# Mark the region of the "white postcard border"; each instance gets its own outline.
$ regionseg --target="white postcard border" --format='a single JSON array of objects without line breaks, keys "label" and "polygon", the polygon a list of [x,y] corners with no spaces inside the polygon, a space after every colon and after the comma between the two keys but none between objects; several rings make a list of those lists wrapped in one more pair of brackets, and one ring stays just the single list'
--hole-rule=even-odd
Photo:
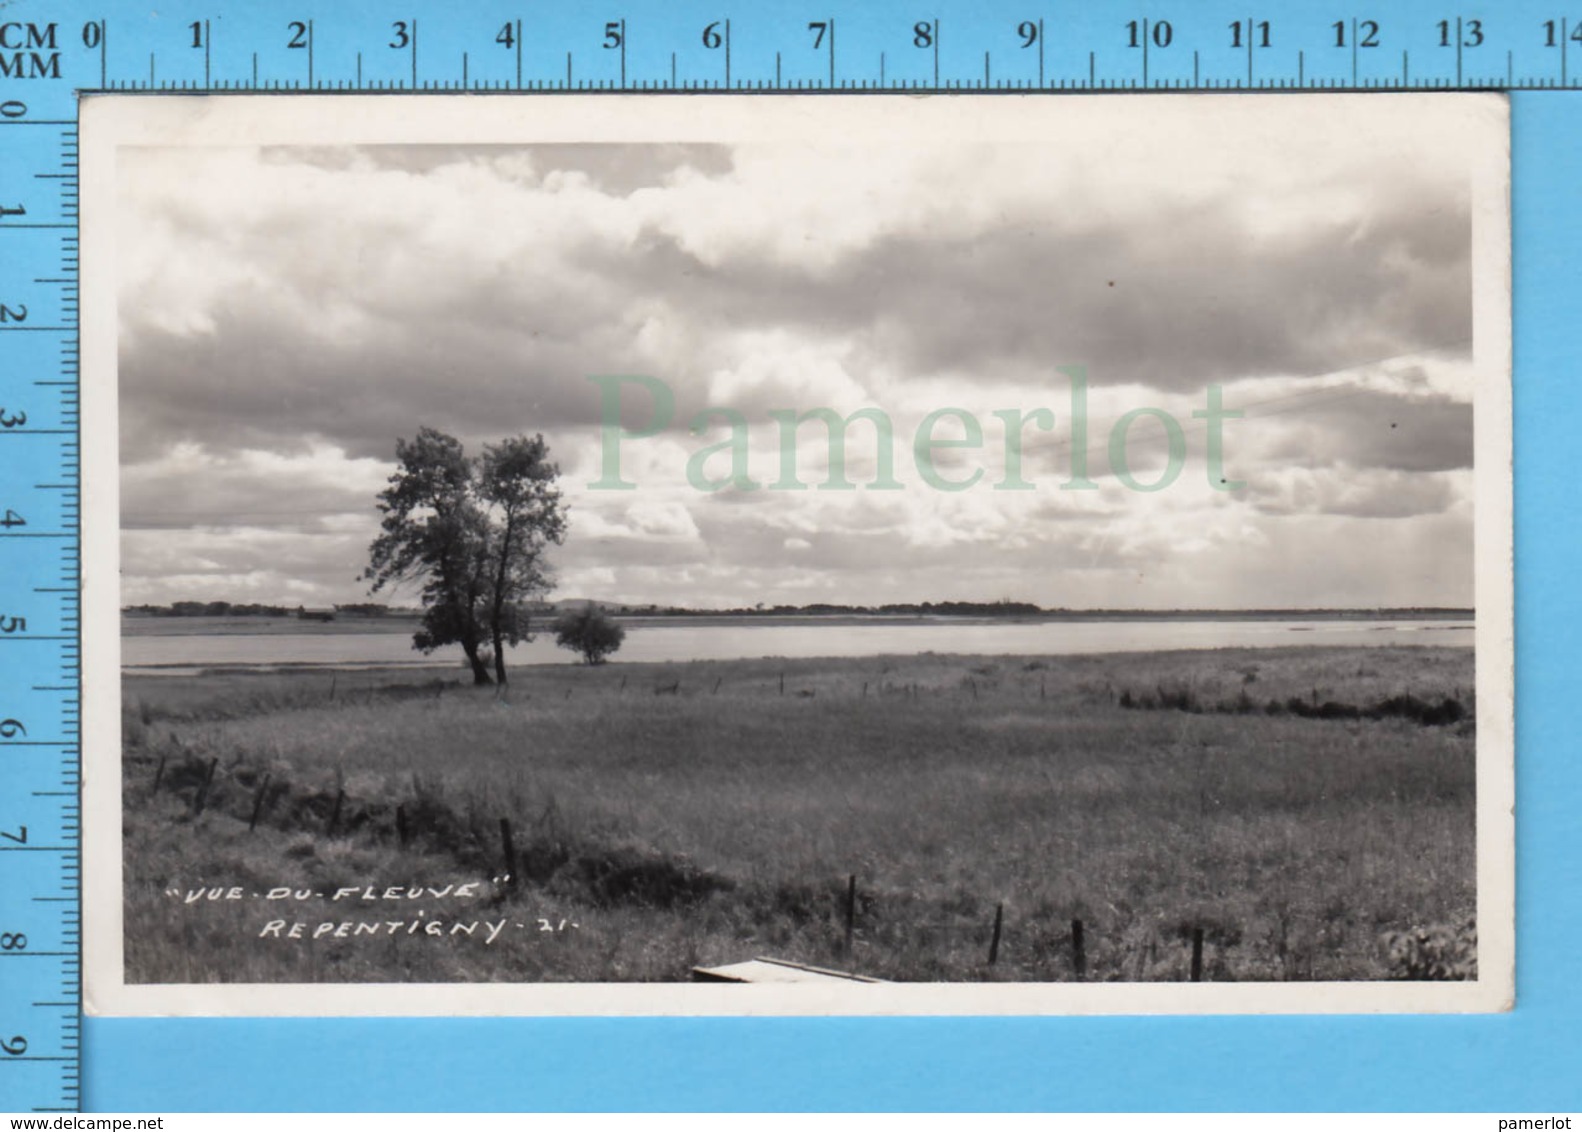
[{"label": "white postcard border", "polygon": [[[1511,462],[1511,306],[1508,100],[1501,94],[1161,95],[1092,96],[704,96],[559,95],[528,99],[508,96],[89,96],[81,112],[83,764],[85,1010],[95,1015],[337,1016],[546,1015],[949,1015],[1489,1012],[1514,1005],[1514,657]],[[1040,121],[1065,120],[1118,97],[1138,100],[1138,113],[1178,100],[1208,104],[1229,130],[1255,107],[1304,105],[1313,114],[1351,99],[1461,106],[1468,127],[1498,136],[1473,172],[1474,361],[1480,377],[1475,398],[1478,981],[1463,983],[1377,982],[1271,983],[971,983],[814,985],[600,984],[280,984],[128,985],[123,978],[120,728],[119,543],[115,163],[120,146],[322,145],[387,143],[710,142],[769,137],[813,143],[837,126],[849,143],[924,127],[982,141],[1025,141]]]}]

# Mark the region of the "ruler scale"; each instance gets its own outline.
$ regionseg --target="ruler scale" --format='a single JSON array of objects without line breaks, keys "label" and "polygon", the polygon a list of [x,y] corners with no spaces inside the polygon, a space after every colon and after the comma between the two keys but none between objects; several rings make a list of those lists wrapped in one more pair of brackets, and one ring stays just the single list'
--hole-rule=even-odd
[{"label": "ruler scale", "polygon": [[[0,83],[0,402],[0,721],[0,1108],[74,1112],[80,1104],[80,847],[78,456],[77,134],[69,97],[49,110],[24,82]],[[0,46],[23,45],[0,56],[0,72],[19,73],[10,60],[20,52],[30,69],[34,49],[48,54],[48,26],[0,25]]]},{"label": "ruler scale", "polygon": [[883,20],[869,10],[845,15],[811,5],[801,14],[777,12],[623,15],[622,4],[589,16],[521,12],[420,14],[392,0],[382,13],[321,11],[277,2],[231,12],[91,16],[78,22],[12,22],[0,40],[0,80],[11,92],[50,84],[76,90],[373,93],[414,92],[639,92],[764,91],[917,92],[1577,89],[1569,55],[1582,41],[1582,21],[1551,4],[1519,3],[1487,15],[1419,4],[1397,5],[1371,18],[1288,3],[1261,16],[1215,4],[1183,8],[1106,6],[1105,14],[1038,4],[1004,4],[947,15],[885,3]]},{"label": "ruler scale", "polygon": [[114,1],[66,15],[63,4],[16,4],[0,11],[0,650],[0,1110],[72,1111],[80,1105],[80,899],[78,294],[76,95],[81,92],[411,94],[415,92],[552,93],[1049,93],[1184,91],[1558,90],[1582,86],[1571,54],[1582,47],[1582,13],[1535,0],[1490,9],[1406,2],[1364,11],[1294,0],[1257,9],[1220,3],[1116,4],[1001,2],[937,7],[910,3],[768,5],[740,8],[639,3],[530,9],[508,3],[460,12],[410,0],[352,6],[280,0],[165,9]]}]

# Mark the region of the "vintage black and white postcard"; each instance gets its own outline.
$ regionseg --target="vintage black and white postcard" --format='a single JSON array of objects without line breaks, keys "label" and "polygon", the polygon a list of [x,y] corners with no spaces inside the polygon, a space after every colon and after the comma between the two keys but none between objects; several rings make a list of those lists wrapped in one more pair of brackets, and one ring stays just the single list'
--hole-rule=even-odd
[{"label": "vintage black and white postcard", "polygon": [[1503,96],[1237,97],[91,98],[82,114],[88,1006],[106,1014],[943,1014],[1503,1010],[1514,994],[1508,116]]}]

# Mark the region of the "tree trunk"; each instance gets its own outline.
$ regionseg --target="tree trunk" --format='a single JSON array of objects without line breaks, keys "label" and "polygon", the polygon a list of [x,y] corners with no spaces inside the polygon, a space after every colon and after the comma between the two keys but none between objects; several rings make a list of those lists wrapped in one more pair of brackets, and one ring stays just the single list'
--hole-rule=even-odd
[{"label": "tree trunk", "polygon": [[472,669],[475,686],[491,685],[493,681],[486,665],[478,654],[476,646],[464,646],[464,651]]},{"label": "tree trunk", "polygon": [[506,603],[506,585],[515,525],[515,514],[508,510],[505,517],[505,527],[499,552],[490,619],[497,683],[502,686],[507,684],[502,627],[502,620]]}]

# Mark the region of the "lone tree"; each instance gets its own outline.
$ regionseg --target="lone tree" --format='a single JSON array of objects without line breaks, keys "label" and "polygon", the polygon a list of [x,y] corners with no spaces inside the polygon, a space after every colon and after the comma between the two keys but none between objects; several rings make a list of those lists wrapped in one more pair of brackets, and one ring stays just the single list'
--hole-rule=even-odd
[{"label": "lone tree", "polygon": [[371,593],[401,582],[420,581],[424,616],[412,644],[426,654],[448,644],[460,644],[478,685],[491,683],[486,649],[492,651],[495,681],[506,684],[505,646],[532,639],[530,619],[523,603],[547,592],[552,581],[545,555],[548,546],[565,540],[565,509],[555,483],[560,469],[548,460],[548,448],[542,436],[509,438],[470,459],[457,439],[424,427],[413,441],[397,440],[398,468],[378,497],[382,532],[370,547],[370,563],[362,576],[372,582]]},{"label": "lone tree", "polygon": [[604,663],[608,655],[617,651],[624,640],[625,629],[601,609],[590,602],[581,609],[568,609],[560,615],[555,624],[556,643],[560,647],[580,653],[586,665],[596,665]]}]

